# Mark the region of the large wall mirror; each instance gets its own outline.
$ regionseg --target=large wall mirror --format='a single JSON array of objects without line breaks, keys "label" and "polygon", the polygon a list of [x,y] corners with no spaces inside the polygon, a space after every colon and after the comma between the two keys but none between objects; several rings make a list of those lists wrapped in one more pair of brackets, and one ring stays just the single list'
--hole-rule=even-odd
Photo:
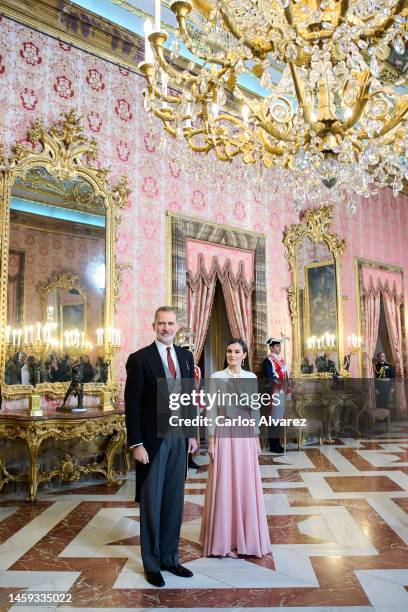
[{"label": "large wall mirror", "polygon": [[343,312],[341,288],[341,260],[345,247],[345,241],[329,231],[333,218],[333,207],[327,206],[305,211],[301,223],[292,225],[286,232],[284,237],[285,255],[289,263],[291,275],[291,285],[289,291],[290,308],[293,326],[293,376],[326,376],[343,371]]},{"label": "large wall mirror", "polygon": [[96,393],[103,384],[115,391],[116,385],[113,366],[113,349],[120,343],[117,334],[114,339],[108,335],[114,327],[114,315],[118,278],[113,248],[117,224],[120,219],[117,209],[125,206],[129,192],[124,176],[116,188],[111,189],[106,178],[107,172],[98,168],[95,143],[83,136],[78,116],[72,111],[64,114],[64,120],[47,132],[40,121],[33,125],[24,144],[14,145],[12,158],[3,173],[2,239],[3,251],[2,257],[1,300],[3,330],[1,376],[3,398],[10,399],[32,393],[33,389],[56,396],[64,393],[74,364],[78,365],[81,379],[89,393]]}]

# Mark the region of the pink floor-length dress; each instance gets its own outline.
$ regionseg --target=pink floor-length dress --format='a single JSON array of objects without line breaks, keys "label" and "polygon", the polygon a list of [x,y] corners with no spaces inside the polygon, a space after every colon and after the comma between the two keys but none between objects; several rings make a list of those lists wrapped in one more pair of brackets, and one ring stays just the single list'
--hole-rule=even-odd
[{"label": "pink floor-length dress", "polygon": [[246,438],[220,437],[215,435],[215,458],[210,461],[201,528],[200,538],[205,556],[226,556],[231,550],[240,554],[260,557],[271,552],[271,546],[265,508],[257,451],[257,440],[254,436]]}]

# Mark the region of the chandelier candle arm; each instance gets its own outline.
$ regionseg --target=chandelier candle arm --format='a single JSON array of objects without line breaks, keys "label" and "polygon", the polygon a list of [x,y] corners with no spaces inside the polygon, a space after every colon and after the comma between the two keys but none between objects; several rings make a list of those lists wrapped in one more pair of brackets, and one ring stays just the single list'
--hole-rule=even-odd
[{"label": "chandelier candle arm", "polygon": [[199,48],[196,47],[190,37],[186,26],[187,18],[192,8],[192,3],[179,0],[172,3],[169,8],[175,15],[179,26],[178,35],[190,52],[195,55],[207,64],[212,64],[219,65],[229,68],[231,65],[231,61],[226,59],[209,54],[202,54]]},{"label": "chandelier candle arm", "polygon": [[[148,37],[149,41],[153,46],[155,56],[159,65],[165,73],[176,80],[181,78],[191,85],[198,82],[198,77],[190,74],[181,77],[181,74],[171,66],[167,62],[164,55],[164,44],[167,39],[167,34],[164,32],[153,32]],[[180,102],[179,98],[175,98],[177,104]]]},{"label": "chandelier candle arm", "polygon": [[193,7],[191,1],[187,0],[177,0],[170,3],[169,7],[171,11],[175,14],[178,24],[179,28],[179,32],[182,36],[187,35],[186,23],[188,15],[189,15]]}]

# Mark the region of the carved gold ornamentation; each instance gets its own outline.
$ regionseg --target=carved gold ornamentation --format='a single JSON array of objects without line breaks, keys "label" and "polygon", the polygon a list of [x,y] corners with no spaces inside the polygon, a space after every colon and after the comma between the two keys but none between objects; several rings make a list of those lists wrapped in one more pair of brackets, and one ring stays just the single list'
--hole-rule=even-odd
[{"label": "carved gold ornamentation", "polygon": [[1,491],[3,487],[7,482],[15,480],[15,476],[10,474],[6,468],[5,464],[1,458],[0,459],[0,491]]},{"label": "carved gold ornamentation", "polygon": [[82,181],[78,181],[62,182],[47,173],[41,168],[32,169],[26,176],[23,185],[17,180],[14,186],[15,193],[23,198],[27,198],[27,192],[29,198],[34,200],[41,201],[46,196],[50,199],[53,205],[65,207],[67,205],[72,209],[84,212],[105,214],[105,208],[102,201],[96,200],[94,192],[92,188],[89,184]]},{"label": "carved gold ornamentation", "polygon": [[[114,327],[114,315],[119,298],[119,288],[123,272],[130,264],[123,263],[117,266],[114,250],[118,226],[121,220],[119,212],[127,206],[130,191],[124,174],[115,186],[111,187],[108,180],[108,169],[97,167],[98,151],[96,141],[87,137],[83,132],[80,118],[74,109],[62,114],[62,119],[55,125],[46,130],[43,122],[37,118],[28,131],[25,141],[31,145],[16,143],[12,148],[12,156],[3,169],[0,161],[0,201],[5,202],[0,211],[0,225],[2,250],[0,286],[0,330],[4,330],[7,323],[7,294],[10,200],[11,190],[15,184],[37,169],[43,170],[50,176],[63,181],[68,180],[82,179],[93,189],[95,206],[100,206],[98,202],[103,201],[106,212],[106,280],[104,316],[104,328]],[[12,387],[2,384],[3,380],[6,355],[6,347],[2,337],[0,356],[0,381],[4,398],[26,397],[31,393],[32,387],[27,388],[17,385]],[[112,358],[107,387],[116,396],[118,390]],[[100,352],[111,358],[107,345]],[[47,389],[51,387],[55,383],[49,383]],[[44,286],[40,291],[47,291]]]},{"label": "carved gold ornamentation", "polygon": [[335,256],[340,257],[343,255],[346,245],[345,240],[340,238],[335,234],[328,231],[333,222],[334,208],[330,205],[319,208],[306,210],[303,216],[301,223],[291,225],[289,229],[285,232],[284,238],[285,254],[291,268],[296,264],[296,252],[305,237],[308,237],[314,242],[318,244],[324,242],[326,243],[329,249]]},{"label": "carved gold ornamentation", "polygon": [[[0,457],[0,490],[9,480],[20,481],[28,481],[28,495],[27,500],[31,502],[36,500],[37,490],[39,484],[56,477],[66,480],[77,480],[82,473],[102,473],[107,479],[109,484],[121,485],[122,481],[114,469],[113,462],[115,456],[121,448],[125,448],[126,439],[125,418],[123,412],[119,411],[108,415],[84,416],[79,416],[60,418],[41,418],[16,416],[16,412],[0,415],[0,436],[5,439],[14,440],[19,437],[26,444],[29,455],[29,466],[27,474],[10,475]],[[63,458],[59,466],[47,472],[39,472],[39,457],[42,443],[49,438],[57,440],[67,440],[79,438],[88,442],[98,436],[111,435],[104,457],[100,463],[94,461],[84,466],[77,464],[68,454]],[[127,458],[125,458],[126,468],[129,466]]]},{"label": "carved gold ornamentation", "polygon": [[1,389],[2,397],[9,400],[20,400],[31,396],[34,391],[35,387],[28,385],[9,385],[2,383]]},{"label": "carved gold ornamentation", "polygon": [[0,167],[3,167],[5,164],[4,147],[4,146],[1,142],[0,145]]},{"label": "carved gold ornamentation", "polygon": [[43,319],[46,320],[47,314],[47,306],[48,294],[55,289],[64,289],[68,290],[72,288],[76,289],[83,299],[86,306],[89,300],[89,296],[87,292],[81,284],[79,276],[72,272],[66,272],[64,273],[58,274],[39,286],[37,290],[40,297],[41,309],[43,315]]},{"label": "carved gold ornamentation", "polygon": [[285,231],[283,241],[285,249],[285,257],[288,262],[291,275],[291,285],[288,291],[289,307],[292,319],[293,335],[293,366],[292,373],[294,377],[312,376],[303,374],[300,367],[301,357],[301,327],[298,289],[297,252],[306,237],[316,244],[325,243],[333,256],[336,270],[336,298],[337,320],[337,348],[340,372],[344,374],[343,369],[344,349],[343,302],[341,290],[341,272],[342,256],[346,247],[345,239],[340,239],[338,235],[329,231],[333,221],[334,209],[330,205],[319,208],[305,210],[301,223],[293,224]]},{"label": "carved gold ornamentation", "polygon": [[292,318],[296,317],[297,311],[297,304],[296,289],[292,287],[288,289],[288,297],[290,313]]},{"label": "carved gold ornamentation", "polygon": [[[64,398],[67,390],[70,384],[69,380],[68,382],[56,382],[54,383],[48,382],[41,383],[35,386],[35,392],[48,397],[53,400]],[[106,386],[104,383],[92,382],[90,383],[84,383],[84,394],[87,396],[99,396],[101,390],[106,390]],[[12,385],[7,388],[12,388]]]},{"label": "carved gold ornamentation", "polygon": [[115,255],[115,267],[116,273],[114,281],[113,290],[113,300],[115,313],[117,311],[118,305],[120,301],[120,287],[122,282],[123,276],[123,272],[129,269],[133,269],[133,265],[128,263],[124,263],[116,264],[116,257]]},{"label": "carved gold ornamentation", "polygon": [[77,463],[73,461],[73,459],[70,455],[66,454],[61,461],[59,471],[60,478],[64,481],[72,481],[79,480],[81,475],[81,470]]},{"label": "carved gold ornamentation", "polygon": [[[406,0],[374,0],[367,2],[360,0],[273,0],[269,2],[258,0],[181,0],[168,3],[178,23],[175,38],[181,40],[191,54],[188,66],[180,50],[174,50],[170,60],[166,51],[168,35],[162,30],[147,35],[147,52],[139,68],[146,80],[145,108],[162,122],[164,130],[173,136],[183,137],[191,151],[207,154],[211,149],[218,160],[231,162],[236,156],[246,164],[261,164],[266,168],[276,166],[298,171],[297,180],[311,186],[300,199],[307,202],[307,192],[320,182],[341,185],[338,198],[343,200],[343,192],[358,196],[353,177],[359,172],[358,185],[365,181],[376,189],[392,184],[395,191],[401,191],[405,170],[401,133],[407,136],[404,120],[408,114],[408,100],[405,75],[395,76],[390,64],[381,72],[381,65],[386,60],[393,62],[391,48],[395,49],[398,64],[405,68],[404,55],[408,27]],[[263,91],[260,96],[255,85],[250,93],[238,85],[247,71]],[[379,181],[371,166],[377,166],[382,161],[384,171]],[[283,78],[277,87],[276,64],[285,72]],[[385,166],[390,155],[395,160],[391,171]]]}]

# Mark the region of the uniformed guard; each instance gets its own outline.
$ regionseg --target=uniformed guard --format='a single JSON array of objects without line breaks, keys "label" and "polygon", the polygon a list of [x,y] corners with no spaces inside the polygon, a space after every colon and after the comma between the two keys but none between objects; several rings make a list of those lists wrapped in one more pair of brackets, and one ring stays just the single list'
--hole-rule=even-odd
[{"label": "uniformed guard", "polygon": [[[266,342],[270,350],[269,356],[264,359],[263,366],[264,377],[272,381],[271,395],[274,393],[280,393],[280,405],[272,407],[272,418],[278,418],[283,417],[284,411],[284,382],[288,376],[288,369],[284,359],[280,356],[281,348],[281,338],[271,337]],[[284,451],[279,438],[269,438],[269,446],[270,452],[282,454]]]}]

